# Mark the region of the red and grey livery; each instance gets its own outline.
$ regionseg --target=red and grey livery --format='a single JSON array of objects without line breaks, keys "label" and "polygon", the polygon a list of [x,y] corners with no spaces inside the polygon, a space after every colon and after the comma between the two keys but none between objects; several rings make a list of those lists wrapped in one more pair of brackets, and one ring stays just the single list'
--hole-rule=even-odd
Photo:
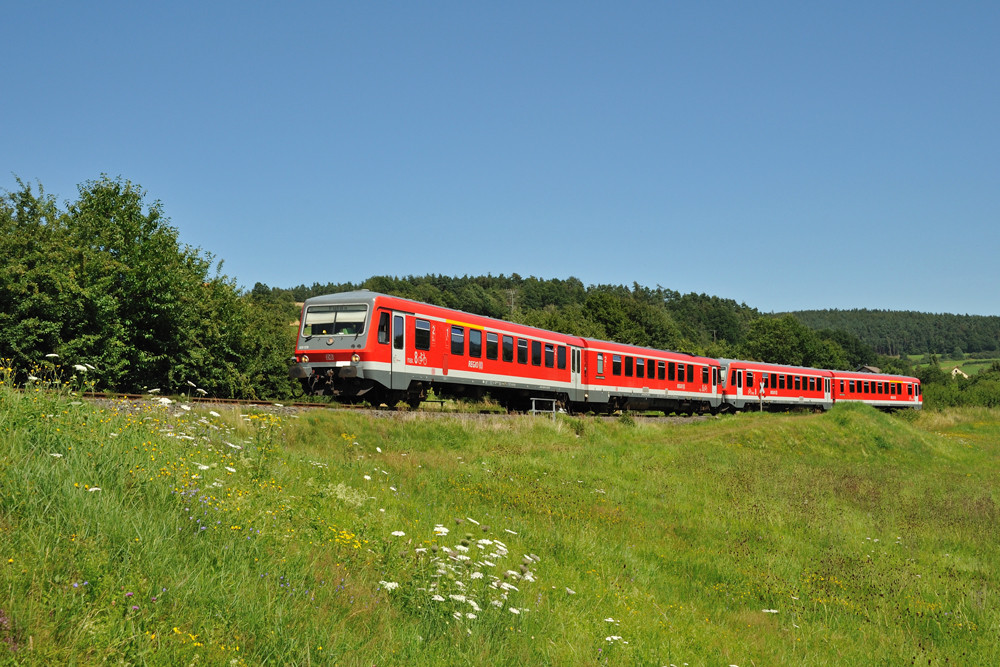
[{"label": "red and grey livery", "polygon": [[[438,395],[480,397],[487,394],[513,409],[527,409],[533,399],[551,399],[570,410],[598,411],[651,409],[683,413],[716,412],[722,409],[805,406],[828,408],[837,400],[862,400],[878,407],[920,407],[920,381],[899,376],[858,374],[705,357],[577,337],[363,290],[313,297],[304,303],[295,357],[290,373],[307,393],[331,395],[346,401],[366,400],[374,404],[420,403],[432,386]],[[860,390],[880,387],[898,393],[868,395]]]}]

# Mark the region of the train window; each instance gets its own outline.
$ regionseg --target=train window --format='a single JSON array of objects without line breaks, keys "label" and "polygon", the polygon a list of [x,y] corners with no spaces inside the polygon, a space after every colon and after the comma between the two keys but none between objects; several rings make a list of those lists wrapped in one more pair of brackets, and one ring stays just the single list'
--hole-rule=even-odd
[{"label": "train window", "polygon": [[303,334],[315,336],[322,335],[359,335],[365,332],[365,327],[367,315],[367,305],[361,304],[359,305],[334,305],[310,306],[306,312],[303,325]]},{"label": "train window", "polygon": [[685,382],[685,364],[681,363],[677,363],[677,382]]},{"label": "train window", "polygon": [[660,380],[664,380],[666,376],[666,364],[662,361],[657,361],[657,378]]},{"label": "train window", "polygon": [[782,390],[786,389],[785,379],[786,381],[786,376],[784,375],[779,375],[778,378],[778,388]]},{"label": "train window", "polygon": [[415,324],[414,347],[419,350],[429,350],[431,339],[430,322],[426,320],[415,319]]},{"label": "train window", "polygon": [[641,358],[636,358],[636,378],[645,378],[645,360]]},{"label": "train window", "polygon": [[911,396],[913,395],[913,385],[908,383],[907,385],[908,395]]},{"label": "train window", "polygon": [[378,327],[378,344],[388,344],[390,340],[390,314],[387,312],[381,312]]},{"label": "train window", "polygon": [[542,364],[542,343],[539,341],[531,341],[531,351],[532,365],[539,366]]},{"label": "train window", "polygon": [[694,365],[687,365],[687,382],[690,383],[694,382]]},{"label": "train window", "polygon": [[514,340],[512,336],[503,335],[502,340],[502,360],[505,362],[513,362],[514,358]]},{"label": "train window", "polygon": [[737,386],[737,373],[736,369],[732,369],[731,371],[731,375],[729,384],[734,387]]},{"label": "train window", "polygon": [[746,373],[746,384],[747,388],[754,388],[754,373],[748,370]]},{"label": "train window", "polygon": [[400,314],[393,317],[393,347],[396,349],[403,349],[404,345],[404,318]]},{"label": "train window", "polygon": [[486,359],[497,360],[498,356],[498,334],[490,332],[487,332],[486,337]]},{"label": "train window", "polygon": [[743,371],[734,371],[735,378],[737,387],[742,388],[743,384]]},{"label": "train window", "polygon": [[[675,381],[676,377],[675,372],[676,374],[676,366],[675,362],[669,362],[668,367],[668,381]],[[733,374],[734,382],[735,380],[735,371],[734,369]]]},{"label": "train window", "polygon": [[849,380],[848,383],[849,392],[853,394],[856,391],[855,386],[855,381],[853,380]]},{"label": "train window", "polygon": [[708,384],[709,380],[709,369],[707,365],[702,368],[702,384]]},{"label": "train window", "polygon": [[482,331],[473,329],[469,329],[469,356],[478,358],[481,357],[482,351]]},{"label": "train window", "polygon": [[622,371],[622,359],[621,355],[613,355],[612,362],[612,371],[613,375],[621,375]]},{"label": "train window", "polygon": [[625,356],[625,377],[633,377],[633,358],[629,356]]},{"label": "train window", "polygon": [[527,364],[528,356],[528,341],[525,339],[518,339],[518,356],[517,361],[521,364]]},{"label": "train window", "polygon": [[554,355],[555,353],[553,344],[545,344],[544,349],[544,365],[548,368],[552,368],[554,365]]},{"label": "train window", "polygon": [[811,391],[816,391],[816,378],[812,377],[808,377],[808,390]]},{"label": "train window", "polygon": [[844,380],[840,380],[839,383],[839,390],[841,394],[843,394],[845,390],[845,384]]},{"label": "train window", "polygon": [[801,391],[801,377],[799,376],[794,376],[794,390],[797,391]]},{"label": "train window", "polygon": [[463,327],[457,326],[451,326],[451,353],[455,355],[464,355],[465,351],[465,331]]},{"label": "train window", "polygon": [[563,371],[566,367],[566,363],[567,349],[565,346],[559,346],[557,349],[557,368]]},{"label": "train window", "polygon": [[597,353],[597,375],[601,377],[604,373],[604,357],[603,353]]}]

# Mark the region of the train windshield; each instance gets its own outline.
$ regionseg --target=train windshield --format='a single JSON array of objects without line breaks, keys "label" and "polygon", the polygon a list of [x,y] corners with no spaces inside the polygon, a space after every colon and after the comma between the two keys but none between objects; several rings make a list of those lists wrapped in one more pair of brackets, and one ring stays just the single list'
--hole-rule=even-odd
[{"label": "train windshield", "polygon": [[367,317],[367,305],[320,305],[308,307],[305,316],[302,335],[307,336],[334,335],[350,335],[355,336],[364,333]]}]

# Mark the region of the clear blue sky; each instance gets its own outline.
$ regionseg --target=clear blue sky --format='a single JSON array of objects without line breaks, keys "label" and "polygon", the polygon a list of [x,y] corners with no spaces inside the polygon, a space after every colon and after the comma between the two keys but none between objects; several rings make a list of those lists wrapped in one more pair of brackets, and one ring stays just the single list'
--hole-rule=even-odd
[{"label": "clear blue sky", "polygon": [[989,2],[505,2],[180,2],[162,3],[11,2],[2,11],[0,134],[0,189],[16,189],[15,175],[41,185],[61,202],[77,199],[77,186],[104,173],[129,179],[161,203],[182,241],[224,259],[223,271],[246,288],[365,280],[369,275],[506,274],[668,288],[732,298],[767,312],[816,308],[871,308],[1000,315],[1000,4]]}]

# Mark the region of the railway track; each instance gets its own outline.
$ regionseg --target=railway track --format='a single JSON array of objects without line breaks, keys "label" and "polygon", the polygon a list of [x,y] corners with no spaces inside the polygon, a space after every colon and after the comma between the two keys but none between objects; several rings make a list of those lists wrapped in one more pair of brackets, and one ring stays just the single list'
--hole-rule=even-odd
[{"label": "railway track", "polygon": [[[392,415],[419,415],[432,418],[451,417],[469,418],[502,417],[519,417],[530,416],[530,413],[514,412],[499,412],[495,410],[482,410],[477,412],[449,410],[444,407],[444,401],[431,400],[425,402],[439,407],[420,408],[416,410],[398,410],[392,407],[377,407],[335,403],[297,402],[283,402],[255,399],[237,399],[182,395],[176,396],[162,396],[147,393],[143,394],[100,392],[82,392],[80,397],[88,400],[114,402],[128,401],[137,402],[158,402],[165,406],[177,404],[195,404],[207,406],[215,405],[239,407],[244,406],[295,412],[305,410],[320,410],[354,412],[385,416]],[[632,418],[661,422],[687,422],[707,418],[705,415],[680,416],[676,415],[647,415],[632,413]],[[604,420],[617,420],[620,415],[593,415]],[[536,415],[544,418],[552,416],[550,412],[540,412]]]}]

